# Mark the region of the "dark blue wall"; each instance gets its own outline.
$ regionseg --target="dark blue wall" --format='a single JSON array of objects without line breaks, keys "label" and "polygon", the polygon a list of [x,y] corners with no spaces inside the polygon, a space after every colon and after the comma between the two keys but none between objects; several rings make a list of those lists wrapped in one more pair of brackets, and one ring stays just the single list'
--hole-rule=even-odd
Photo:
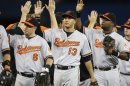
[{"label": "dark blue wall", "polygon": [[[82,18],[82,22],[84,22],[87,18],[88,14],[93,10],[97,10],[99,13],[108,12],[106,11],[114,12],[116,14],[117,18],[117,24],[120,25],[124,23],[130,16],[130,1],[124,0],[84,0],[85,6],[84,5],[84,10],[83,10],[81,18]],[[21,14],[21,10],[20,12],[21,6],[21,5],[25,3],[27,1],[25,0],[0,0],[0,9],[1,13],[0,18],[0,24],[4,25],[6,27],[8,24],[19,21]],[[56,11],[60,11],[63,12],[67,10],[75,10],[75,8],[77,0],[56,0]],[[47,4],[48,0],[42,0],[43,2]],[[35,0],[31,0],[33,4],[37,1]],[[46,11],[45,13],[42,13],[47,16],[48,15]]]}]

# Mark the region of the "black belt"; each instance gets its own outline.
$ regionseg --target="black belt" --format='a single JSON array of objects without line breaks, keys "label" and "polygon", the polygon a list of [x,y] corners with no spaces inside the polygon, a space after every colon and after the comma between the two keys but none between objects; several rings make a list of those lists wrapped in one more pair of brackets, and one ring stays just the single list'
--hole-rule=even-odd
[{"label": "black belt", "polygon": [[76,67],[74,66],[67,66],[59,65],[55,65],[55,68],[63,70],[66,70],[71,69]]},{"label": "black belt", "polygon": [[93,68],[98,69],[104,71],[108,71],[112,69],[115,69],[116,67],[117,66],[107,67],[98,67],[96,66]]},{"label": "black belt", "polygon": [[28,74],[24,72],[17,72],[18,74],[23,76],[26,77],[32,78],[36,76],[33,74]]},{"label": "black belt", "polygon": [[124,73],[120,72],[121,74],[126,75],[130,75],[130,73]]}]

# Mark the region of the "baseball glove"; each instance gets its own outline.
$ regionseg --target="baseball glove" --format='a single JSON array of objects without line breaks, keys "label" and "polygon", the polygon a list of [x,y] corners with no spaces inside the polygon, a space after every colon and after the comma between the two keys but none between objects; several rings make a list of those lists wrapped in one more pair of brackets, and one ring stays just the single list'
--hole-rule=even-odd
[{"label": "baseball glove", "polygon": [[99,86],[96,80],[95,82],[92,82],[91,81],[90,86]]},{"label": "baseball glove", "polygon": [[106,55],[112,55],[113,53],[114,51],[114,54],[116,50],[115,49],[115,39],[114,39],[110,36],[106,36],[103,41],[104,49],[106,53]]},{"label": "baseball glove", "polygon": [[49,79],[49,74],[48,70],[46,71],[44,71],[36,74],[35,82],[35,86],[49,86],[50,78]]},{"label": "baseball glove", "polygon": [[11,72],[4,70],[3,70],[0,75],[0,86],[11,86],[11,85],[13,81],[13,74]]}]

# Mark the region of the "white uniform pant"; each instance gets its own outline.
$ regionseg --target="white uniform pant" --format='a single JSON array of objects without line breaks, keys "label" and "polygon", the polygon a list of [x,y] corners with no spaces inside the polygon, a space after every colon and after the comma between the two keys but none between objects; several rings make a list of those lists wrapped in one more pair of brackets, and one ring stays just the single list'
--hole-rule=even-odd
[{"label": "white uniform pant", "polygon": [[120,74],[121,80],[121,86],[130,86],[130,75],[126,75]]},{"label": "white uniform pant", "polygon": [[15,82],[15,86],[34,86],[35,78],[36,77],[31,78],[22,76],[22,75],[17,74],[16,81]]},{"label": "white uniform pant", "polygon": [[79,78],[80,74],[79,66],[74,68],[66,70],[56,69],[55,67],[54,74],[54,86],[79,86],[80,76]]},{"label": "white uniform pant", "polygon": [[87,80],[81,81],[79,86],[90,86],[90,79],[85,79]]},{"label": "white uniform pant", "polygon": [[[96,80],[98,81],[99,86],[120,86],[120,76],[118,68],[114,68],[116,69],[112,69],[108,71],[104,71],[97,69],[94,70]],[[124,84],[124,86],[125,86],[125,85]]]}]

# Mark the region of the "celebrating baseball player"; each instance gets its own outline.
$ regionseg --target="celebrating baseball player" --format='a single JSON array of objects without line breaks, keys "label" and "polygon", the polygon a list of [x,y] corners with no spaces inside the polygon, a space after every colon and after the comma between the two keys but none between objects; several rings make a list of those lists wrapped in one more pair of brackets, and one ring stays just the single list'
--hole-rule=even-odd
[{"label": "celebrating baseball player", "polygon": [[[121,86],[130,86],[130,80],[129,82],[130,78],[130,62],[122,60],[119,60],[119,65],[120,63],[119,68],[120,66],[121,80]],[[121,26],[124,28],[124,32],[125,38],[128,42],[129,48],[130,50],[130,19],[128,19],[128,21],[123,25]]]},{"label": "celebrating baseball player", "polygon": [[[6,81],[4,78],[2,78],[4,71],[5,73],[5,77],[7,74],[8,76],[11,71],[11,67],[10,69],[11,65],[10,60],[11,60],[10,53],[10,49],[8,39],[7,34],[4,27],[1,25],[0,26],[0,86],[4,86],[7,84],[5,83]],[[5,82],[3,81],[5,80]]]},{"label": "celebrating baseball player", "polygon": [[[35,34],[37,27],[39,27],[39,24],[36,19],[32,18],[30,18],[26,19],[26,15],[29,13],[31,6],[31,2],[29,1],[28,0],[23,8],[22,6],[22,15],[21,20],[17,28],[16,27],[17,31],[21,34],[17,34],[17,32],[13,35],[9,35],[10,40],[10,44],[14,49],[15,58],[16,62],[17,75],[16,79],[15,86],[37,86],[35,82],[37,82],[37,80],[35,80],[37,73],[44,72],[44,71],[48,72],[48,71],[51,66],[53,62],[53,60],[51,52],[49,47],[46,41],[41,37]],[[25,19],[27,21],[22,21]],[[45,67],[45,68],[42,67],[46,66]]]},{"label": "celebrating baseball player", "polygon": [[129,47],[128,49],[127,41],[120,35],[114,31],[113,33],[113,28],[116,24],[116,18],[114,14],[109,12],[102,15],[100,17],[101,29],[102,27],[103,31],[98,31],[100,30],[93,29],[93,27],[96,21],[97,17],[97,13],[96,11],[92,11],[89,17],[90,23],[88,27],[89,28],[85,28],[85,33],[90,43],[92,49],[93,55],[94,70],[96,79],[97,79],[99,86],[120,86],[120,82],[119,71],[117,67],[118,67],[118,58],[125,60],[129,60],[129,53],[126,52],[129,52]]},{"label": "celebrating baseball player", "polygon": [[[90,54],[91,56],[91,51],[89,46],[88,41],[84,34],[81,33],[74,28],[76,21],[75,22],[76,16],[75,12],[71,11],[68,11],[64,13],[62,17],[64,18],[64,25],[63,29],[58,29],[57,21],[56,20],[54,10],[55,12],[55,4],[54,0],[49,0],[49,5],[47,6],[46,4],[46,7],[48,10],[50,14],[51,20],[51,25],[52,29],[46,30],[45,31],[45,36],[46,40],[51,42],[51,45],[52,53],[54,57],[54,64],[55,68],[54,75],[54,86],[75,86],[79,85],[79,71],[80,57],[81,59],[80,53],[80,51],[83,57],[84,61],[88,61],[85,64],[87,68],[88,69],[91,76],[91,81],[94,82],[96,81],[94,77],[93,72],[92,65],[90,59],[91,59]],[[78,34],[78,38],[77,36]]]}]

